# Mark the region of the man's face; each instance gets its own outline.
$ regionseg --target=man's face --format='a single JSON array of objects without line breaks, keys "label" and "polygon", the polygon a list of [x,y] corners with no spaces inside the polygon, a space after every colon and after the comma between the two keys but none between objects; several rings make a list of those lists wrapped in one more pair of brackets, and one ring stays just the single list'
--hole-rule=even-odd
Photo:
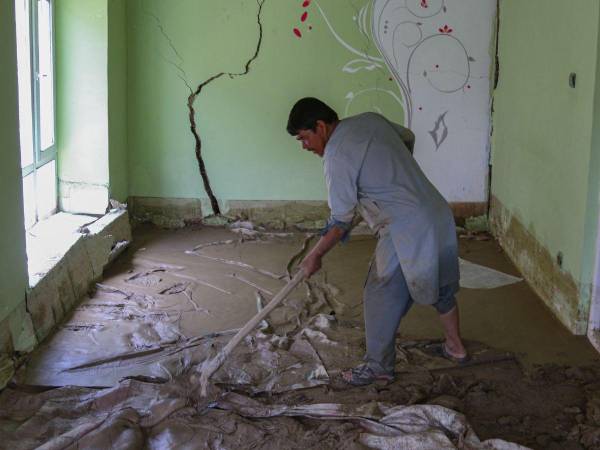
[{"label": "man's face", "polygon": [[322,158],[327,142],[327,137],[326,128],[324,122],[318,120],[315,131],[308,129],[300,129],[296,137],[296,138],[301,144],[303,149],[312,152]]}]

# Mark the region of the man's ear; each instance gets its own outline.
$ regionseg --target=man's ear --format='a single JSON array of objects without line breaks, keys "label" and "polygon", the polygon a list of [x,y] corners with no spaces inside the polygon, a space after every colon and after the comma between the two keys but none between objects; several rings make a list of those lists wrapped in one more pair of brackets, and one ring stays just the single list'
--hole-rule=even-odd
[{"label": "man's ear", "polygon": [[322,120],[317,120],[315,124],[315,132],[319,134],[321,134],[325,133],[327,128],[326,123]]}]

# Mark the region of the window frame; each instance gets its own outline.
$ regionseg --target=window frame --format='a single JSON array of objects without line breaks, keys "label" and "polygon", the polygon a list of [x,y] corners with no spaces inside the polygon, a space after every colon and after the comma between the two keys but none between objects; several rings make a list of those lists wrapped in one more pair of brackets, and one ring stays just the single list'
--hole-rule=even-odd
[{"label": "window frame", "polygon": [[[21,0],[27,3],[29,14],[29,49],[30,77],[32,125],[31,133],[33,145],[33,162],[21,169],[23,179],[31,174],[34,178],[34,192],[37,192],[37,171],[54,160],[56,164],[54,187],[56,193],[58,193],[58,176],[56,118],[56,69],[55,46],[55,0]],[[42,76],[39,65],[39,50],[38,5],[38,1],[48,1],[50,13],[50,39],[52,72],[53,138],[53,144],[42,151],[41,136],[41,90],[40,81]],[[44,218],[39,216],[39,205],[36,197],[35,206],[35,223]],[[58,206],[50,214],[56,213]],[[58,194],[56,200],[56,205],[58,205]]]}]

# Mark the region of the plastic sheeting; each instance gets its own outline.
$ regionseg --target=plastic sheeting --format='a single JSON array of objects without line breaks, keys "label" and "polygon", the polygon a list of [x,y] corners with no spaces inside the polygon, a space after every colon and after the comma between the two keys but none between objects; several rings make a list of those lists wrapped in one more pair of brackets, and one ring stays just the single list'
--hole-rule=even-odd
[{"label": "plastic sheeting", "polygon": [[[187,255],[202,266],[187,267],[148,260],[140,267],[112,281],[116,284],[100,286],[95,297],[84,302],[38,360],[31,361],[23,379],[27,385],[62,386],[75,382],[82,387],[67,386],[38,393],[9,388],[0,394],[0,442],[7,448],[22,450],[37,448],[52,449],[99,448],[199,449],[282,448],[363,449],[515,449],[524,448],[499,440],[480,441],[462,414],[436,405],[399,405],[370,402],[367,388],[352,393],[352,403],[317,403],[303,400],[302,388],[335,389],[334,378],[339,370],[357,364],[362,358],[364,338],[361,328],[332,314],[339,308],[338,289],[325,281],[311,280],[273,312],[260,328],[248,336],[213,377],[209,398],[200,398],[194,370],[228,341],[236,330],[210,331],[217,323],[228,325],[227,321],[216,321],[219,308],[225,309],[225,319],[237,310],[254,308],[247,294],[274,292],[284,281],[272,276],[273,268],[243,265],[217,254],[218,261]],[[431,371],[448,368],[454,364],[430,352],[433,341],[399,341],[397,373],[421,377],[430,384]],[[481,346],[469,345],[476,364],[509,357]],[[231,266],[243,269],[243,277],[231,274]],[[221,245],[202,244],[215,252]],[[207,330],[202,336],[190,333],[199,329]],[[115,387],[101,389],[85,388],[108,385]]]},{"label": "plastic sheeting", "polygon": [[[214,388],[207,399],[199,398],[194,388],[184,378],[164,384],[155,384],[127,379],[114,388],[101,390],[67,387],[36,394],[31,394],[9,389],[0,394],[0,435],[4,448],[23,450],[38,448],[46,450],[90,448],[135,449],[225,449],[336,448],[411,449],[517,450],[526,448],[501,440],[480,441],[463,415],[443,407],[431,405],[396,406],[379,403],[335,404],[269,404],[267,400],[259,401],[238,393],[226,393]],[[300,419],[310,420],[313,426],[297,421]]]}]

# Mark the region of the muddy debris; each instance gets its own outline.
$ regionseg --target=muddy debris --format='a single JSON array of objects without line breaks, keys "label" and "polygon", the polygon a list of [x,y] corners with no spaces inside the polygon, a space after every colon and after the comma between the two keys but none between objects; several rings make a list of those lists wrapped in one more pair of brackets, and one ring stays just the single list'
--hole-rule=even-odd
[{"label": "muddy debris", "polygon": [[[473,361],[460,367],[435,353],[441,341],[399,335],[396,342],[397,354],[396,379],[389,384],[353,387],[342,382],[339,371],[360,363],[365,350],[363,324],[354,314],[358,307],[348,302],[347,286],[335,284],[326,273],[312,278],[298,289],[240,344],[213,378],[208,398],[201,398],[192,376],[203,362],[215,355],[257,310],[262,309],[296,269],[312,236],[272,236],[240,223],[237,229],[255,233],[252,237],[213,229],[203,231],[202,240],[195,235],[175,249],[177,256],[168,258],[144,241],[144,259],[132,250],[122,266],[73,312],[72,317],[58,330],[56,336],[23,367],[11,385],[0,394],[0,440],[6,448],[33,449],[43,445],[60,448],[165,448],[240,449],[318,448],[327,449],[400,448],[520,449],[600,449],[600,364],[573,366],[548,364],[525,368],[514,354],[473,340],[465,342]],[[272,252],[275,243],[286,252]]]}]

